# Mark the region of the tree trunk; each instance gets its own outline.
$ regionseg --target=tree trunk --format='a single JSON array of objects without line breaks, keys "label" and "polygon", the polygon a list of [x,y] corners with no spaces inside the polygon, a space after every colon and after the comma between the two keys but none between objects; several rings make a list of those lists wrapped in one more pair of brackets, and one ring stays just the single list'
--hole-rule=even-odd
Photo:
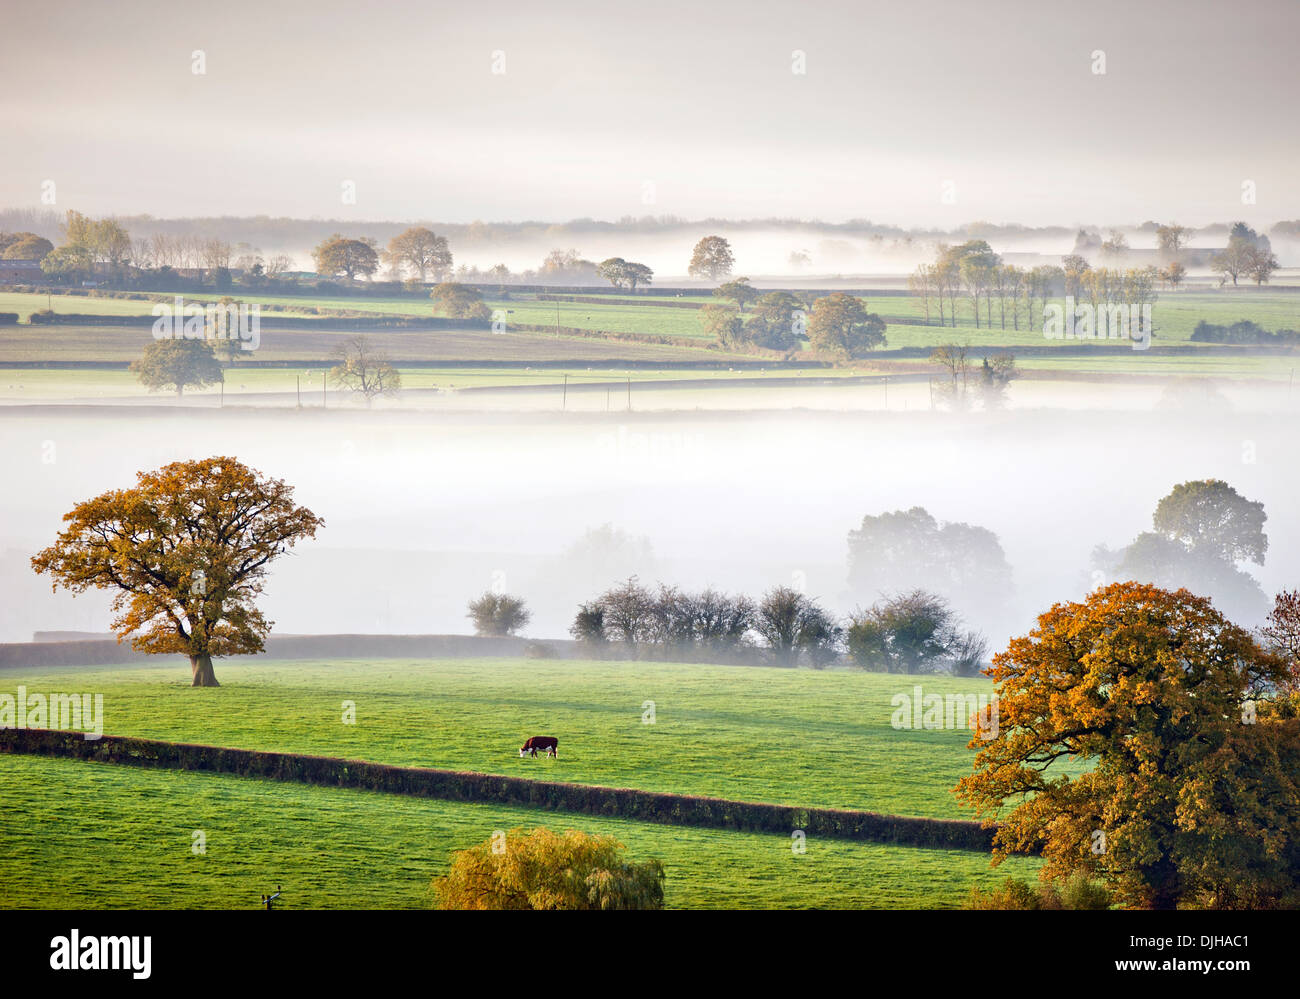
[{"label": "tree trunk", "polygon": [[207,654],[190,656],[193,678],[192,687],[216,687],[220,686],[215,676],[212,663],[211,656]]}]

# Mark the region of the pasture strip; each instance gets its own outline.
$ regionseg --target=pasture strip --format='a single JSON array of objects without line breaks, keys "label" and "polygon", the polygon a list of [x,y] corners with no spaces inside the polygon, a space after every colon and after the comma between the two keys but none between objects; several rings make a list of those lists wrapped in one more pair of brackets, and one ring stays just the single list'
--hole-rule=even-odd
[{"label": "pasture strip", "polygon": [[789,833],[800,829],[807,835],[920,847],[991,851],[993,830],[974,821],[897,816],[864,811],[800,807],[528,779],[469,772],[387,765],[332,757],[238,749],[109,735],[87,740],[82,732],[0,728],[0,752],[70,758],[151,768],[202,771],[334,787],[354,788],[445,800],[519,806],[665,824],[753,832]]}]

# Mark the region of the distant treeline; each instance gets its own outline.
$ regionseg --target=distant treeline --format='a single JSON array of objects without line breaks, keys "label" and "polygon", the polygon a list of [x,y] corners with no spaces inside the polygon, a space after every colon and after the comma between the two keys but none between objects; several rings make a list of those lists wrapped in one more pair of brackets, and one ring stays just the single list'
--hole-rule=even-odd
[{"label": "distant treeline", "polygon": [[708,589],[692,592],[661,584],[654,591],[639,584],[634,576],[580,606],[570,629],[571,636],[598,657],[611,647],[638,659],[724,663],[764,663],[788,667],[805,664],[817,669],[843,662],[872,671],[899,673],[942,673],[975,676],[985,661],[989,646],[981,634],[960,628],[960,619],[942,596],[918,589],[888,597],[842,621],[821,607],[820,602],[792,587],[776,586],[757,599]]},{"label": "distant treeline", "polygon": [[[626,216],[614,221],[582,218],[565,221],[474,222],[461,223],[419,219],[400,221],[358,221],[354,219],[307,219],[261,215],[244,217],[235,216],[158,218],[150,215],[121,215],[116,220],[129,228],[175,234],[197,232],[237,242],[244,241],[256,245],[311,245],[345,227],[382,241],[413,225],[426,225],[468,244],[525,239],[546,242],[599,234],[665,235],[704,228],[736,232],[793,231],[848,237],[925,240],[937,238],[956,240],[977,238],[1020,239],[1031,238],[1070,239],[1078,232],[1075,225],[1032,226],[978,221],[949,228],[910,228],[859,218],[838,222],[790,218],[721,219],[714,217],[692,220],[672,215]],[[0,209],[0,230],[33,231],[53,240],[59,238],[65,214],[52,209]],[[1300,238],[1300,221],[1280,221],[1268,230],[1274,238]],[[1229,223],[1223,222],[1193,229],[1198,237],[1227,236]],[[1154,222],[1133,227],[1134,232],[1155,231]]]}]

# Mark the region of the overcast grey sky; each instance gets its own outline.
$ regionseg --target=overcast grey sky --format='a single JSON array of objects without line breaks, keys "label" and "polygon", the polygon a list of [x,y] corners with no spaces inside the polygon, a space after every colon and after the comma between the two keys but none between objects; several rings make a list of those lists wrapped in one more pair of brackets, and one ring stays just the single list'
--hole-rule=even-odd
[{"label": "overcast grey sky", "polygon": [[[1296,129],[1300,1],[1200,2],[820,2],[498,3],[167,2],[7,4],[0,44],[0,114],[6,142],[0,165],[0,207],[40,207],[43,181],[53,181],[57,209],[161,215],[260,214],[369,219],[504,220],[655,215],[848,219],[945,226],[976,219],[1034,224],[1175,219],[1192,225],[1238,217],[1262,224],[1300,216],[1300,129]],[[1256,205],[1242,205],[1244,181],[1255,182]],[[192,73],[194,50],[204,53],[206,73]],[[343,181],[355,182],[355,205],[343,201]],[[1105,74],[1093,73],[1097,49],[1105,53]],[[805,53],[806,73],[795,73],[796,50]]]}]

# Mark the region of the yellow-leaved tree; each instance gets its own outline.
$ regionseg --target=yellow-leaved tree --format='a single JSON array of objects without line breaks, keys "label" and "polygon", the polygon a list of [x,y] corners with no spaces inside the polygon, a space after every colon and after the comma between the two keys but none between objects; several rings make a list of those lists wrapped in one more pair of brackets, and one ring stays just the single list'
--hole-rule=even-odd
[{"label": "yellow-leaved tree", "polygon": [[571,830],[561,835],[543,827],[527,832],[521,829],[499,832],[484,843],[457,853],[448,874],[433,881],[432,890],[437,909],[476,910],[538,910],[583,909],[608,910],[663,909],[664,867],[656,858],[635,864],[622,858],[623,845],[611,836],[599,836]]},{"label": "yellow-leaved tree", "polygon": [[31,558],[34,571],[51,575],[53,589],[62,586],[77,593],[93,588],[117,590],[112,606],[117,615],[112,624],[120,640],[134,633],[133,648],[149,653],[180,653],[190,657],[194,686],[218,686],[211,657],[261,652],[271,624],[255,606],[268,564],[303,538],[313,537],[324,521],[306,508],[293,504],[293,489],[281,480],[269,479],[230,456],[175,462],[155,471],[138,473],[136,487],[110,491],[79,504],[63,518],[67,526],[52,545]]},{"label": "yellow-leaved tree", "polygon": [[1103,879],[1120,905],[1143,908],[1288,906],[1300,903],[1300,725],[1296,698],[1285,691],[1286,663],[1258,645],[1250,633],[1226,620],[1205,598],[1130,581],[1098,589],[1081,602],[1057,604],[1041,616],[1028,636],[1015,638],[987,671],[997,686],[997,710],[978,720],[974,773],[959,780],[957,795],[988,820],[1002,819],[994,840],[995,864],[1010,854],[1043,851],[1045,879],[1059,883],[1079,872]]}]

